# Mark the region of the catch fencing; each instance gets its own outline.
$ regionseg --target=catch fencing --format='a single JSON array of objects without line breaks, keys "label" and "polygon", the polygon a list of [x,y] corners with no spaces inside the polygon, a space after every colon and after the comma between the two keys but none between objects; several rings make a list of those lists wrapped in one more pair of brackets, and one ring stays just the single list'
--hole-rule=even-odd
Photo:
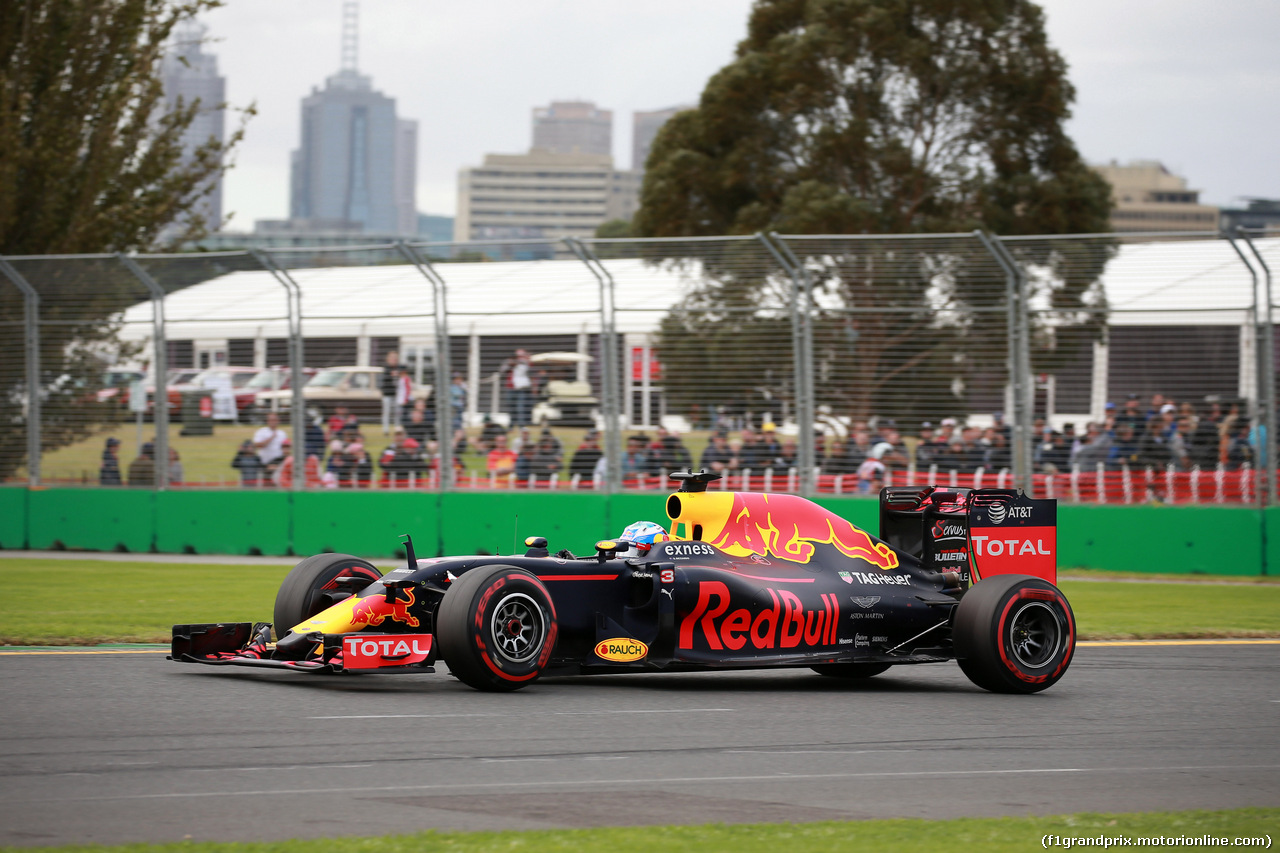
[{"label": "catch fencing", "polygon": [[1090,235],[1006,237],[977,233],[931,235],[777,235],[664,239],[524,240],[275,248],[185,254],[0,257],[0,384],[0,476],[10,483],[148,488],[662,490],[671,470],[705,467],[725,474],[712,488],[841,495],[873,494],[883,485],[1017,488],[1074,502],[1273,504],[1276,372],[1271,271],[1280,261],[1280,233]]}]

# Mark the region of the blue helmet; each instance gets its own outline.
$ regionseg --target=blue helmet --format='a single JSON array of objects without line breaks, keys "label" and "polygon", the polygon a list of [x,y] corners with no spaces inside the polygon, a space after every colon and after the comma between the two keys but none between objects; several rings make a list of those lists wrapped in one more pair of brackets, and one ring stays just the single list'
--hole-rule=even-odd
[{"label": "blue helmet", "polygon": [[662,526],[648,521],[639,521],[627,526],[620,536],[619,540],[632,543],[642,550],[647,550],[656,542],[670,541],[670,537]]}]

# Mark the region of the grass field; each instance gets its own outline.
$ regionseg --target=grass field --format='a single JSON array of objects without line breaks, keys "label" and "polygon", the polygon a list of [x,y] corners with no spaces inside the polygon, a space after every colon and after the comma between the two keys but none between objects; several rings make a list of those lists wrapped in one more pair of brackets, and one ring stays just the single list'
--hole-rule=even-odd
[{"label": "grass field", "polygon": [[[171,625],[185,622],[270,620],[275,594],[289,567],[73,560],[12,559],[0,559],[0,586],[10,592],[0,598],[0,643],[12,645],[70,645],[109,642],[169,642]],[[1280,636],[1280,585],[1231,584],[1145,583],[1064,580],[1061,585],[1073,607],[1082,639]]]},{"label": "grass field", "polygon": [[[713,825],[494,832],[423,832],[409,835],[254,843],[219,843],[188,841],[166,844],[25,848],[21,850],[70,851],[92,850],[98,853],[410,853],[504,851],[524,853],[564,853],[606,851],[625,853],[729,851],[736,853],[775,853],[779,851],[876,851],[882,853],[901,851],[976,849],[998,853],[1041,849],[1046,835],[1069,839],[1181,837],[1247,838],[1267,839],[1259,846],[1267,848],[1280,827],[1280,809],[1257,808],[1226,811],[1194,811],[1127,814],[1082,814],[1050,817],[968,818],[940,821],[906,819],[794,824]],[[1049,849],[1064,849],[1067,844],[1049,842]],[[15,853],[20,848],[0,848],[7,853]]]}]

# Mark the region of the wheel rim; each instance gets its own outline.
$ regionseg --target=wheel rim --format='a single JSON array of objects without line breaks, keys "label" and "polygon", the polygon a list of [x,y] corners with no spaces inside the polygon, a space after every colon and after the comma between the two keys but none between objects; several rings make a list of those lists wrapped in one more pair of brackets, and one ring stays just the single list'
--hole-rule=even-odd
[{"label": "wheel rim", "polygon": [[1063,633],[1060,621],[1055,611],[1047,603],[1037,601],[1024,604],[1015,612],[1009,624],[1009,646],[1018,664],[1029,669],[1037,669],[1046,666],[1056,657],[1060,647]]},{"label": "wheel rim", "polygon": [[534,657],[541,648],[545,632],[545,625],[541,609],[531,597],[522,593],[511,593],[501,599],[495,608],[491,620],[491,632],[497,652],[504,658],[514,663],[524,663]]}]

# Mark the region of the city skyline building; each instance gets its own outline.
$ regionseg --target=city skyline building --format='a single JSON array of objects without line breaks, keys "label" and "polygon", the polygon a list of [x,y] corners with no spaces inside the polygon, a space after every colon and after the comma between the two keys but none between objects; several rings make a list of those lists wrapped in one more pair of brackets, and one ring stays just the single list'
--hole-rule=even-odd
[{"label": "city skyline building", "polygon": [[614,169],[612,157],[607,154],[557,153],[537,148],[526,154],[486,154],[483,165],[459,170],[457,215],[454,222],[454,241],[546,238],[549,242],[566,237],[592,237],[597,227],[610,219],[630,219],[637,207],[638,185],[634,172]]},{"label": "city skyline building", "polygon": [[[171,113],[180,105],[189,106],[198,100],[200,105],[194,119],[182,135],[181,144],[184,161],[190,161],[195,150],[212,139],[221,145],[225,140],[225,78],[218,73],[217,56],[203,51],[207,29],[196,21],[189,21],[176,30],[172,46],[162,60],[161,75],[166,111]],[[222,223],[222,205],[223,179],[220,173],[214,181],[212,191],[197,203],[194,213],[202,219],[210,232],[218,230]],[[180,223],[171,226],[176,230]]]},{"label": "city skyline building", "polygon": [[598,108],[593,102],[581,101],[553,101],[549,106],[533,108],[532,141],[531,150],[542,150],[559,154],[579,154],[612,155],[612,111]]},{"label": "city skyline building", "polygon": [[648,156],[653,142],[660,128],[677,113],[695,108],[691,105],[681,105],[652,111],[633,111],[632,162],[631,167],[633,171],[643,174]]},{"label": "city skyline building", "polygon": [[1114,160],[1109,164],[1092,167],[1112,186],[1112,202],[1111,225],[1114,232],[1204,231],[1217,229],[1219,212],[1217,207],[1199,203],[1199,190],[1189,189],[1187,180],[1170,172],[1161,162],[1152,160],[1138,160],[1122,165]]},{"label": "city skyline building", "polygon": [[415,235],[417,228],[416,193],[417,121],[397,117],[396,100],[373,88],[371,78],[357,71],[358,7],[354,0],[345,0],[343,7],[342,63],[339,72],[327,78],[324,89],[314,88],[301,102],[301,140],[290,161],[290,225],[299,230],[330,230]]}]

